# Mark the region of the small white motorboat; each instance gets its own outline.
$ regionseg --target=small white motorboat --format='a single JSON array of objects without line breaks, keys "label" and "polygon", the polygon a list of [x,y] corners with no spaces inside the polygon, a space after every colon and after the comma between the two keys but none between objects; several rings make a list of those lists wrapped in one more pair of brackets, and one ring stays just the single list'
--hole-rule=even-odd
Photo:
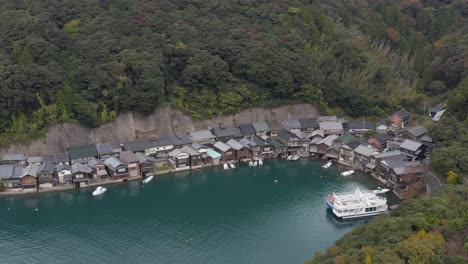
[{"label": "small white motorboat", "polygon": [[291,160],[293,156],[291,155],[290,154],[287,158],[287,160]]},{"label": "small white motorboat", "polygon": [[345,176],[350,176],[356,171],[352,170],[350,170],[348,171],[343,172],[342,171],[341,176],[347,177]]},{"label": "small white motorboat", "polygon": [[258,165],[258,162],[256,161],[255,160],[253,164],[254,166],[254,167]]},{"label": "small white motorboat", "polygon": [[258,163],[259,166],[263,166],[263,160],[259,160]]},{"label": "small white motorboat", "polygon": [[391,190],[389,189],[383,189],[379,187],[377,188],[379,189],[372,191],[376,194],[383,194]]},{"label": "small white motorboat", "polygon": [[232,163],[230,163],[230,167],[231,169],[235,169],[237,167]]},{"label": "small white motorboat", "polygon": [[100,187],[97,187],[95,191],[91,194],[94,196],[97,196],[102,195],[105,191],[106,193],[107,189],[103,187],[99,186]]},{"label": "small white motorboat", "polygon": [[300,159],[300,156],[298,155],[294,155],[291,160],[294,161],[296,161]]},{"label": "small white motorboat", "polygon": [[326,169],[330,167],[332,164],[332,162],[330,161],[328,162],[321,167],[325,169]]},{"label": "small white motorboat", "polygon": [[252,160],[249,162],[249,166],[252,167],[254,163]]},{"label": "small white motorboat", "polygon": [[151,176],[148,177],[143,180],[143,183],[146,184],[150,182],[150,181],[155,177],[151,175]]},{"label": "small white motorboat", "polygon": [[224,162],[223,167],[224,170],[228,170],[229,168],[227,163],[225,163]]}]

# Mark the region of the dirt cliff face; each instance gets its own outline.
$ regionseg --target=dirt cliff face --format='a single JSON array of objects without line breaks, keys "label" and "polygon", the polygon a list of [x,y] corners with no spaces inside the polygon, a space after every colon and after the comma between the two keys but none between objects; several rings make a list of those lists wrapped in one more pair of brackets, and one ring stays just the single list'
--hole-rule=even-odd
[{"label": "dirt cliff face", "polygon": [[0,158],[6,153],[23,153],[30,156],[64,152],[70,146],[94,143],[110,143],[116,146],[123,142],[151,136],[169,136],[177,134],[183,134],[198,130],[210,128],[217,126],[221,123],[226,126],[229,126],[260,121],[265,121],[273,128],[281,127],[281,123],[287,120],[317,116],[317,111],[313,106],[306,104],[294,104],[271,109],[257,108],[247,109],[233,115],[221,116],[205,120],[194,120],[180,111],[167,107],[161,108],[148,115],[144,115],[140,113],[124,113],[120,115],[111,123],[95,128],[87,128],[79,125],[66,123],[53,126],[48,130],[45,141],[37,140],[27,144],[14,144],[8,149],[0,149]]}]

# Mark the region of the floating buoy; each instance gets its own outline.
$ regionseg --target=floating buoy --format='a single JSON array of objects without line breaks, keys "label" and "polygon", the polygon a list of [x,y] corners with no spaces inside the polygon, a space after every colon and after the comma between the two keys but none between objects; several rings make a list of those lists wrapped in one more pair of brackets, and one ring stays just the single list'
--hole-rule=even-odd
[{"label": "floating buoy", "polygon": [[38,209],[38,208],[36,208],[35,210],[37,213]]},{"label": "floating buoy", "polygon": [[277,181],[279,180],[274,180],[275,183],[279,182]]}]

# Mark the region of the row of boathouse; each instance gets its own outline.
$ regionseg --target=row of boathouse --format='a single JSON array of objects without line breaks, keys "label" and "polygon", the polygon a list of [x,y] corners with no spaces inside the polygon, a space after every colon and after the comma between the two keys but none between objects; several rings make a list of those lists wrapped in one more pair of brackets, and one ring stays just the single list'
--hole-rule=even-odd
[{"label": "row of boathouse", "polygon": [[293,119],[283,122],[280,127],[272,129],[267,122],[257,122],[229,127],[221,126],[177,136],[153,138],[137,141],[125,142],[115,145],[105,143],[69,147],[66,153],[61,153],[28,157],[22,154],[5,154],[0,167],[0,180],[10,191],[37,191],[62,186],[82,187],[94,183],[131,180],[161,172],[194,169],[226,163],[274,158],[285,158],[289,156],[312,157],[335,161],[347,166],[370,173],[392,188],[402,192],[411,188],[423,188],[425,168],[421,162],[429,153],[434,143],[423,126],[408,126],[412,122],[410,113],[403,109],[396,112],[387,120],[375,123],[367,122],[346,122],[334,116],[320,116],[315,118]]}]

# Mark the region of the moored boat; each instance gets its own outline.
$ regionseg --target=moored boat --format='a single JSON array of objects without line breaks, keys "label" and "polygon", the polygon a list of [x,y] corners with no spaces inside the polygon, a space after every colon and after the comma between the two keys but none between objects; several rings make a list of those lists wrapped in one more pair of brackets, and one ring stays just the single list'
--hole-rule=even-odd
[{"label": "moored boat", "polygon": [[347,177],[345,176],[352,176],[350,175],[354,174],[354,170],[351,170],[343,172],[342,171],[341,176]]},{"label": "moored boat", "polygon": [[232,163],[229,164],[231,169],[235,169],[237,167]]},{"label": "moored boat", "polygon": [[263,160],[259,160],[258,163],[259,166],[263,166]]},{"label": "moored boat", "polygon": [[343,219],[348,219],[366,217],[375,216],[381,214],[386,211],[388,207],[386,198],[378,196],[371,190],[362,191],[358,188],[356,188],[355,192],[341,193],[335,193],[327,195],[327,207],[330,208],[335,215],[336,216]]},{"label": "moored boat", "polygon": [[107,189],[103,187],[99,186],[100,187],[97,187],[95,191],[91,194],[94,196],[97,196],[102,195],[105,191],[106,193]]},{"label": "moored boat", "polygon": [[383,194],[388,192],[389,191],[391,190],[389,189],[383,189],[380,187],[377,188],[379,189],[372,191],[376,194]]},{"label": "moored boat", "polygon": [[332,164],[332,162],[330,161],[328,162],[321,167],[325,169],[326,169],[330,167]]},{"label": "moored boat", "polygon": [[249,162],[249,166],[252,167],[254,163],[252,160]]},{"label": "moored boat", "polygon": [[258,165],[258,162],[256,161],[254,161],[253,165],[254,167]]},{"label": "moored boat", "polygon": [[228,164],[226,163],[223,164],[223,169],[226,170],[230,169],[229,168]]},{"label": "moored boat", "polygon": [[143,180],[143,183],[146,184],[150,182],[150,181],[155,177],[151,175],[151,176],[148,177]]},{"label": "moored boat", "polygon": [[291,155],[290,154],[287,158],[287,160],[291,160],[293,156]]}]

